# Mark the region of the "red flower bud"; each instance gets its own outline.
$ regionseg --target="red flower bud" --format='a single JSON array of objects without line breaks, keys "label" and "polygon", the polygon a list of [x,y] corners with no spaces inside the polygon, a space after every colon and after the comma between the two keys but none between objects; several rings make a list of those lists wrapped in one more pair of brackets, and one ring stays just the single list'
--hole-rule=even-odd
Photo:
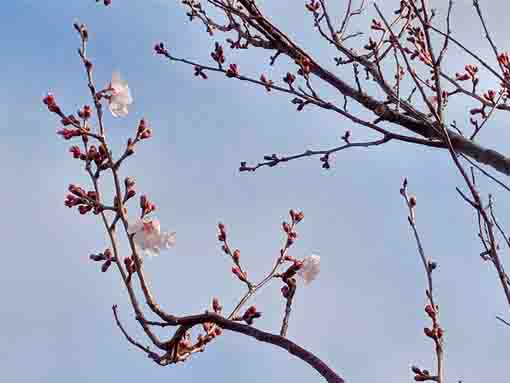
[{"label": "red flower bud", "polygon": [[222,311],[222,307],[218,298],[216,297],[214,297],[212,301],[212,307],[214,311],[214,312],[218,313]]},{"label": "red flower bud", "polygon": [[240,250],[238,249],[236,249],[233,253],[232,257],[234,261],[236,264],[239,263],[240,255]]},{"label": "red flower bud", "polygon": [[236,64],[230,64],[229,67],[226,72],[226,76],[230,78],[237,77],[241,76],[240,75],[238,68]]}]

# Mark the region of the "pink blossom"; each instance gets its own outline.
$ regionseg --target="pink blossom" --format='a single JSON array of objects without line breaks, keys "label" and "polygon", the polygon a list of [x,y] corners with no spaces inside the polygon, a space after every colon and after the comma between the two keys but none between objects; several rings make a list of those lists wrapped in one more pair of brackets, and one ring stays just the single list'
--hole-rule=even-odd
[{"label": "pink blossom", "polygon": [[127,81],[123,80],[118,72],[114,72],[112,75],[112,78],[109,89],[112,95],[109,98],[109,108],[111,112],[114,117],[125,117],[128,113],[128,105],[132,104],[133,100]]},{"label": "pink blossom", "polygon": [[146,219],[140,219],[128,225],[128,233],[133,235],[133,240],[137,247],[142,250],[145,255],[150,256],[155,256],[159,255],[160,251],[167,249],[175,245],[176,239],[176,232],[161,232],[160,223],[157,219]]},{"label": "pink blossom", "polygon": [[315,279],[316,279],[320,271],[320,256],[316,255],[312,255],[310,256],[306,256],[303,260],[303,264],[301,268],[298,273],[303,279],[306,285]]}]

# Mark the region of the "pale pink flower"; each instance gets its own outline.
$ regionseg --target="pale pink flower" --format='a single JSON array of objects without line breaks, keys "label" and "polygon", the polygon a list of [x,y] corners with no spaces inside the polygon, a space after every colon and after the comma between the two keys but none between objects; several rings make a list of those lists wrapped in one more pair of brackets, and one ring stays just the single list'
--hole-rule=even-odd
[{"label": "pale pink flower", "polygon": [[128,225],[128,233],[133,234],[133,240],[137,247],[141,249],[146,256],[155,256],[159,255],[160,251],[167,249],[175,245],[176,239],[176,232],[161,232],[159,220],[155,219],[140,219]]},{"label": "pale pink flower", "polygon": [[312,255],[310,256],[306,256],[303,260],[303,264],[301,268],[298,273],[303,279],[306,285],[315,279],[316,279],[320,271],[320,256],[316,255]]},{"label": "pale pink flower", "polygon": [[128,105],[132,104],[133,100],[127,81],[123,80],[120,76],[119,72],[113,72],[111,81],[109,89],[111,93],[109,100],[109,108],[111,112],[114,117],[125,117],[128,113]]}]

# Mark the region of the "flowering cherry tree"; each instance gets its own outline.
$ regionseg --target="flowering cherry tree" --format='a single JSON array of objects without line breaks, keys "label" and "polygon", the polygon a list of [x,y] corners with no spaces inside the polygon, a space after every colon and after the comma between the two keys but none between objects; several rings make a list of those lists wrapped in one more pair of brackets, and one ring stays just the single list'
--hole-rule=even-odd
[{"label": "flowering cherry tree", "polygon": [[[322,168],[330,169],[338,152],[352,148],[372,148],[395,141],[447,152],[464,185],[457,188],[459,196],[474,213],[481,258],[492,265],[506,301],[510,308],[510,282],[501,255],[504,246],[510,247],[510,241],[497,217],[493,197],[479,189],[477,178],[483,177],[496,187],[509,191],[509,187],[497,177],[510,176],[510,158],[482,143],[484,129],[495,114],[509,112],[510,56],[493,41],[479,2],[474,0],[473,6],[493,53],[492,58],[483,58],[455,37],[450,26],[455,4],[449,0],[442,15],[427,0],[408,0],[369,4],[364,0],[356,1],[346,0],[341,14],[332,14],[328,0],[308,0],[303,2],[303,11],[309,13],[311,25],[327,45],[334,48],[336,55],[332,60],[338,73],[321,63],[270,20],[256,0],[182,0],[189,21],[197,22],[214,40],[207,63],[179,57],[172,51],[171,43],[158,42],[154,47],[156,55],[174,62],[191,66],[193,77],[206,80],[213,75],[246,82],[267,92],[280,93],[288,97],[298,112],[311,108],[319,108],[337,115],[339,119],[353,126],[342,133],[340,146],[288,155],[266,154],[260,162],[240,161],[239,171],[251,173],[305,157],[318,157]],[[230,258],[234,275],[245,289],[234,308],[224,309],[219,298],[211,296],[211,305],[203,314],[181,315],[165,311],[152,293],[143,266],[143,259],[171,249],[176,243],[176,233],[166,229],[156,217],[157,206],[144,194],[139,197],[139,213],[132,203],[137,193],[135,180],[126,174],[126,161],[143,141],[152,138],[153,132],[148,120],[142,119],[121,153],[114,155],[109,144],[104,109],[106,105],[113,117],[126,117],[133,99],[128,82],[114,71],[110,83],[98,88],[93,77],[95,65],[87,53],[88,31],[84,24],[74,23],[80,39],[79,53],[86,75],[93,105],[86,104],[75,114],[66,114],[59,105],[56,96],[49,94],[43,100],[49,111],[60,119],[62,127],[57,133],[73,143],[69,151],[91,179],[88,188],[71,184],[64,204],[82,214],[96,214],[102,223],[110,242],[108,249],[89,257],[100,264],[104,273],[114,265],[127,291],[134,315],[151,345],[133,338],[123,326],[117,308],[113,306],[114,319],[127,341],[162,366],[187,361],[193,354],[203,351],[226,330],[243,334],[286,350],[314,368],[327,382],[344,382],[343,378],[311,352],[290,341],[287,336],[294,297],[300,285],[307,285],[319,276],[321,257],[313,254],[296,258],[288,251],[296,244],[298,224],[305,218],[303,212],[292,209],[282,225],[283,243],[268,274],[257,282],[242,264],[241,251],[232,246],[226,224],[218,223],[219,250]],[[408,182],[405,178],[399,190],[408,212],[408,221],[426,277],[426,305],[423,310],[431,325],[424,329],[424,335],[433,341],[436,364],[432,370],[411,366],[415,381],[444,382],[444,332],[432,278],[438,263],[428,257],[418,231],[416,218],[417,198],[408,193]],[[262,313],[251,301],[256,292],[271,282],[279,282],[285,305],[278,333],[263,332],[254,326]],[[241,63],[229,60],[228,50],[249,50],[271,51],[268,65],[283,70],[279,79],[271,79],[268,74],[244,74]],[[373,16],[365,33],[351,31],[352,20],[370,12]],[[454,119],[448,113],[448,104],[465,102],[465,114]],[[114,197],[104,195],[105,174],[113,175]],[[154,327],[174,327],[175,331],[169,339],[160,339]],[[461,55],[465,62],[456,59],[454,72],[445,64],[451,52]],[[147,316],[133,285],[138,283],[151,316]],[[342,102],[325,97],[326,89],[342,96]],[[123,239],[129,244],[129,254],[121,254],[119,242]],[[202,329],[197,338],[190,335],[194,326]],[[497,317],[503,324],[510,325],[503,317]],[[107,7],[112,1],[103,0]]]}]

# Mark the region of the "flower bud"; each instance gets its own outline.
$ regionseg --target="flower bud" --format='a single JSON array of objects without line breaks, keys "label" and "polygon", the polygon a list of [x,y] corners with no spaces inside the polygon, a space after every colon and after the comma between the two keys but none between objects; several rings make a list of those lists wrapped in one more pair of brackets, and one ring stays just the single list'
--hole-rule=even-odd
[{"label": "flower bud", "polygon": [[212,301],[212,307],[214,311],[214,312],[219,313],[222,311],[222,307],[218,298],[216,297],[214,297]]},{"label": "flower bud", "polygon": [[106,260],[103,264],[101,268],[102,273],[103,272],[106,272],[110,266],[111,266],[112,262],[111,260]]},{"label": "flower bud", "polygon": [[424,334],[428,337],[432,338],[433,340],[435,337],[435,335],[433,331],[429,328],[425,327],[424,330]]},{"label": "flower bud", "polygon": [[431,305],[426,305],[425,307],[425,311],[431,319],[434,319],[436,315],[436,313],[434,309]]},{"label": "flower bud", "polygon": [[240,250],[238,249],[236,249],[233,253],[232,257],[234,261],[236,264],[239,263],[240,257]]},{"label": "flower bud", "polygon": [[134,187],[136,183],[134,178],[130,177],[126,177],[124,181],[124,184],[126,189],[129,189]]}]

